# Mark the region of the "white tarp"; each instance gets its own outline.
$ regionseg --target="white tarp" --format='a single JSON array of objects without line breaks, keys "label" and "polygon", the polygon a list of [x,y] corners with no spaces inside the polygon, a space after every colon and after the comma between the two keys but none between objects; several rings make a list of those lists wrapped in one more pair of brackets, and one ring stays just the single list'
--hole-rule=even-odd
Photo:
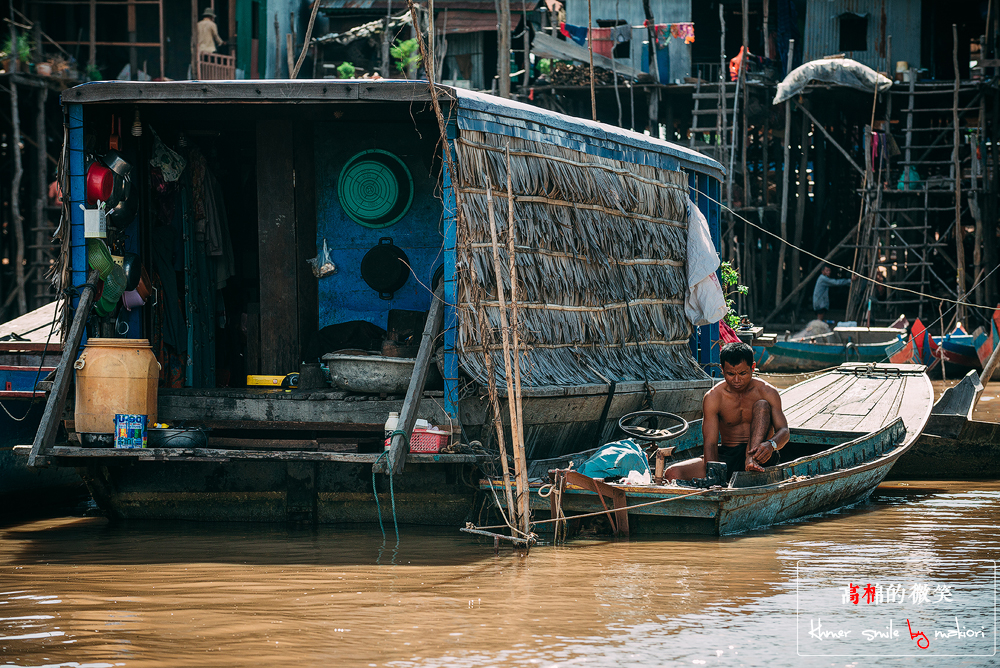
[{"label": "white tarp", "polygon": [[779,104],[797,95],[810,83],[824,83],[852,88],[870,93],[887,90],[892,84],[891,80],[862,63],[846,58],[815,60],[804,64],[792,71],[778,85],[773,104]]},{"label": "white tarp", "polygon": [[728,311],[723,291],[715,272],[720,265],[720,260],[711,237],[709,226],[706,218],[689,197],[688,204],[687,272],[688,286],[685,299],[685,312],[692,324],[698,326],[718,322]]}]

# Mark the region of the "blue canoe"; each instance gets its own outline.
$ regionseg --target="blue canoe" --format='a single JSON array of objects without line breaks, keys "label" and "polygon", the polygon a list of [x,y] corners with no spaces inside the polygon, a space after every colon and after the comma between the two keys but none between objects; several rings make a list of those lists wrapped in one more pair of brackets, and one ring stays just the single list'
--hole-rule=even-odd
[{"label": "blue canoe", "polygon": [[754,347],[755,359],[758,371],[775,372],[800,372],[827,369],[849,362],[874,363],[887,362],[892,355],[906,345],[905,331],[893,328],[871,327],[837,327],[831,332],[798,340],[775,341],[771,347]]}]

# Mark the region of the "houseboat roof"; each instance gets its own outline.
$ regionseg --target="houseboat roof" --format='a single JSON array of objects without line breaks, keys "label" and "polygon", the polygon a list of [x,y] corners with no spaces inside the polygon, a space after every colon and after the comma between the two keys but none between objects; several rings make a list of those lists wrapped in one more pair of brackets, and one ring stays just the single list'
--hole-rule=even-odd
[{"label": "houseboat roof", "polygon": [[[719,162],[685,147],[644,134],[585,119],[574,117],[485,93],[438,85],[439,99],[457,104],[459,129],[483,130],[535,140],[540,139],[586,152],[643,164],[648,164],[650,154],[658,155],[662,167],[693,169],[721,180],[726,170]],[[428,102],[431,96],[426,81],[384,80],[322,80],[259,80],[140,82],[116,81],[85,83],[65,91],[61,99],[68,104],[110,103],[114,104],[221,103],[306,104],[359,101],[406,102]]]}]

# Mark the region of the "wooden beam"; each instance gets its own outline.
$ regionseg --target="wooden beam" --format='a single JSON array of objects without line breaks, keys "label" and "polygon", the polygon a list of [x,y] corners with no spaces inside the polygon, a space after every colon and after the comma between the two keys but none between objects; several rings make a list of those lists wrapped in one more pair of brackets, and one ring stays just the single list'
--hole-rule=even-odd
[{"label": "wooden beam", "polygon": [[[966,292],[966,273],[964,243],[965,232],[961,220],[961,162],[959,157],[960,141],[959,113],[958,108],[959,104],[960,74],[958,62],[958,44],[957,25],[952,24],[954,81],[953,96],[953,162],[955,195],[956,255],[957,271],[958,297],[959,302],[964,300]],[[966,308],[963,303],[959,303],[955,313],[960,321],[966,322]]]},{"label": "wooden beam", "polygon": [[[443,281],[433,294],[414,368],[400,414],[397,429],[408,435],[412,434],[423,393],[429,368],[436,347],[438,334],[443,322],[444,288]],[[407,440],[397,434],[391,441],[386,468],[396,474],[402,474],[405,465]]]},{"label": "wooden beam", "polygon": [[260,304],[260,340],[259,373],[267,375],[283,375],[298,370],[300,361],[299,350],[297,283],[298,264],[297,260],[295,193],[293,178],[294,159],[293,154],[293,125],[290,121],[262,120],[257,123],[257,163],[259,278]]},{"label": "wooden beam", "polygon": [[52,390],[49,394],[29,456],[27,466],[33,468],[40,464],[39,458],[46,456],[54,444],[66,401],[73,372],[72,367],[76,360],[76,353],[82,340],[88,315],[94,302],[98,274],[96,270],[91,270],[88,275],[88,282],[81,288],[79,300],[69,333],[65,339],[63,352],[53,381]]},{"label": "wooden beam", "polygon": [[809,119],[824,135],[833,146],[838,149],[853,167],[863,176],[865,172],[863,168],[859,166],[846,150],[838,143],[823,125],[809,111],[806,107],[798,102],[795,102],[797,108],[801,110]]},{"label": "wooden beam", "polygon": [[497,73],[499,78],[498,85],[498,92],[500,97],[506,99],[510,98],[510,61],[511,35],[510,24],[511,20],[510,13],[510,0],[499,0],[499,6],[500,10],[498,31]]}]

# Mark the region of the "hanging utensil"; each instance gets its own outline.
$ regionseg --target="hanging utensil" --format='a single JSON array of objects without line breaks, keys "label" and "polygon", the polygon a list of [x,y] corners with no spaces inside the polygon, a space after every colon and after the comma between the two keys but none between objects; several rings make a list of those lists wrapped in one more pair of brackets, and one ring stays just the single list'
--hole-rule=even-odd
[{"label": "hanging utensil", "polygon": [[111,121],[111,133],[109,137],[109,148],[116,151],[120,149],[119,137],[118,133],[116,129],[116,117],[112,114]]}]

